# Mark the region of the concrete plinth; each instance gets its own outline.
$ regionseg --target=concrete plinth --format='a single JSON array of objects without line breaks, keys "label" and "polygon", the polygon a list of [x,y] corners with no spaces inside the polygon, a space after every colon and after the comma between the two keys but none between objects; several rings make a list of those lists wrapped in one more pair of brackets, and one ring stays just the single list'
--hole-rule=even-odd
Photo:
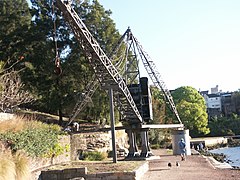
[{"label": "concrete plinth", "polygon": [[178,144],[181,139],[183,138],[186,144],[186,155],[191,155],[190,141],[189,130],[173,130],[172,133],[172,141],[173,155],[180,155],[181,153],[180,149]]}]

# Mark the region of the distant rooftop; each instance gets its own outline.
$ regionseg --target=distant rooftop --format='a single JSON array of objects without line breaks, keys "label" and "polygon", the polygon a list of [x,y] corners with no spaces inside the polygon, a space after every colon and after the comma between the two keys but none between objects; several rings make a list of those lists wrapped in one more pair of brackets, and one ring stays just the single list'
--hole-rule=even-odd
[{"label": "distant rooftop", "polygon": [[209,98],[220,97],[220,95],[218,94],[207,94],[207,95]]}]

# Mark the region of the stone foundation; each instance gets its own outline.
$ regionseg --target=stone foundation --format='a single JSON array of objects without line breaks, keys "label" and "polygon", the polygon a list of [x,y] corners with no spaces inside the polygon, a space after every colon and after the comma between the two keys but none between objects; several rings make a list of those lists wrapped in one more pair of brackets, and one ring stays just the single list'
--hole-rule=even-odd
[{"label": "stone foundation", "polygon": [[[81,159],[81,154],[84,152],[94,151],[103,152],[108,152],[112,150],[112,149],[111,131],[107,132],[97,132],[72,134],[71,137],[71,160],[73,161]],[[127,134],[122,130],[116,132],[116,144],[117,150],[119,155],[125,155],[124,152],[128,153],[127,152],[128,144],[128,139]]]}]

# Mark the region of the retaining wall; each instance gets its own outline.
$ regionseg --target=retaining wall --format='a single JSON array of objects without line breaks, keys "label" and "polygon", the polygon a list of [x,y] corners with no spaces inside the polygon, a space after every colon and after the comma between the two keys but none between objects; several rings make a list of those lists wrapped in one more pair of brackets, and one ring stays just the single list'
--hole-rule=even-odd
[{"label": "retaining wall", "polygon": [[54,170],[42,171],[41,176],[41,180],[62,180],[77,179],[96,180],[117,180],[115,179],[122,180],[140,180],[143,175],[147,172],[149,168],[149,164],[148,162],[144,162],[144,164],[134,170],[135,171],[129,172],[105,172],[93,174],[88,174],[87,169],[87,167],[83,168],[70,168],[59,170]]}]

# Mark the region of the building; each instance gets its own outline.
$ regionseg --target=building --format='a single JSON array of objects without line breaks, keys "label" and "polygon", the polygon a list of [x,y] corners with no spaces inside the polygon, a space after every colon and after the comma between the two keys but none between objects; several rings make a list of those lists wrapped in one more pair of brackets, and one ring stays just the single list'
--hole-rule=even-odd
[{"label": "building", "polygon": [[218,94],[204,94],[204,98],[206,103],[207,109],[207,111],[209,118],[216,117],[218,117],[222,115],[222,107],[221,96]]},{"label": "building", "polygon": [[211,94],[217,94],[219,92],[218,87],[218,85],[216,85],[216,87],[211,88]]},{"label": "building", "polygon": [[208,116],[210,120],[212,117],[216,117],[223,116],[228,117],[234,113],[238,113],[236,111],[235,103],[233,102],[232,95],[234,93],[230,92],[226,92],[224,93],[218,90],[218,86],[211,88],[211,94],[208,94],[208,91],[202,91],[198,92],[204,97],[206,103]]},{"label": "building", "polygon": [[233,103],[232,98],[232,93],[226,92],[228,93],[223,93],[221,94],[222,108],[222,112],[224,116],[228,117],[234,113],[236,112],[235,104]]}]

